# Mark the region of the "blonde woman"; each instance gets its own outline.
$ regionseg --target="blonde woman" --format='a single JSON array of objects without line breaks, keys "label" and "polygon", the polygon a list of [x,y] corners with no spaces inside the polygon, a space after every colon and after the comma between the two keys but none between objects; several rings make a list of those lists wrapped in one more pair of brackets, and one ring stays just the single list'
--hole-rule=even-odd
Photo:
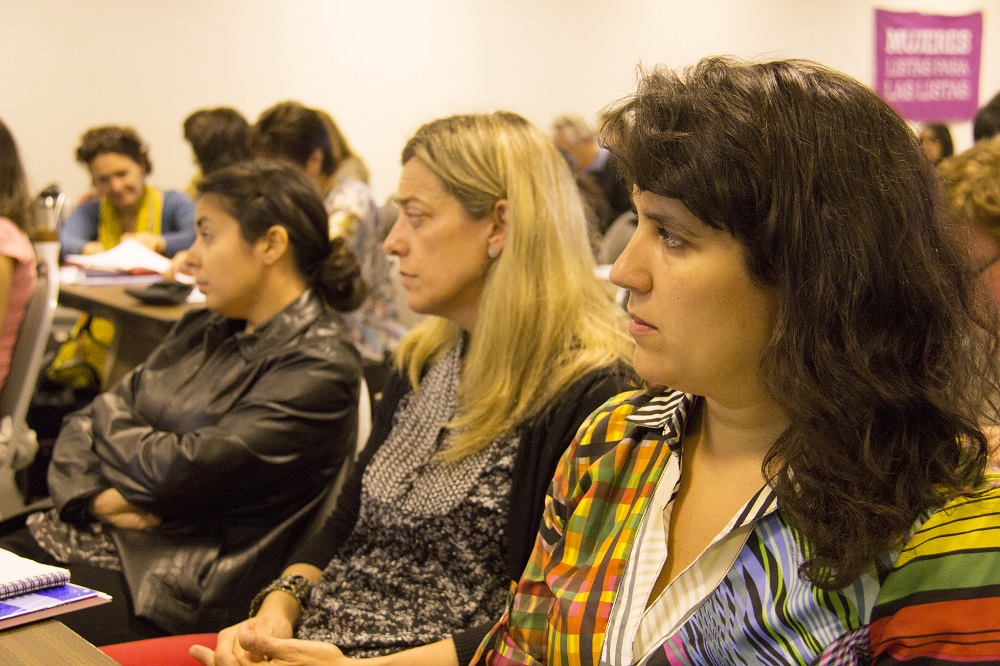
[{"label": "blonde woman", "polygon": [[[282,578],[261,591],[251,619],[219,633],[217,649],[196,646],[191,653],[206,664],[235,664],[262,658],[309,663],[382,655],[380,662],[465,664],[502,610],[508,587],[521,573],[541,518],[542,501],[557,460],[587,413],[624,385],[623,362],[631,351],[620,315],[593,274],[583,206],[569,167],[543,133],[515,113],[496,113],[443,118],[423,126],[405,147],[397,200],[401,213],[385,243],[386,252],[397,256],[411,309],[429,315],[396,349],[396,367],[376,411],[372,437],[326,528],[292,556]],[[146,647],[146,654],[169,664],[177,655]]]}]

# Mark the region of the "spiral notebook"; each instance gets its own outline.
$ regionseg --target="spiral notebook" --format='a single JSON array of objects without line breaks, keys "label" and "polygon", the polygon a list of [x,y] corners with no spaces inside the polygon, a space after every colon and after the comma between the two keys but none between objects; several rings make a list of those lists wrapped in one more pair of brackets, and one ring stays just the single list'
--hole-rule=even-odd
[{"label": "spiral notebook", "polygon": [[35,621],[110,602],[111,597],[101,592],[69,583],[70,572],[66,569],[37,562],[0,549],[0,631]]},{"label": "spiral notebook", "polygon": [[70,578],[70,572],[66,569],[37,562],[17,555],[6,550],[0,549],[0,600],[6,599],[59,586],[68,583]]}]

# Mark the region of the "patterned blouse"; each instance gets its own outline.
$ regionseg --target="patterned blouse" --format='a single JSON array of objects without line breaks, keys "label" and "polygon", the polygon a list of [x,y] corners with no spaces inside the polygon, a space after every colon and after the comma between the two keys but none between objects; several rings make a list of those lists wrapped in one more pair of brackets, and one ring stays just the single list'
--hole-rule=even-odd
[{"label": "patterned blouse", "polygon": [[1000,658],[1000,476],[989,475],[983,487],[921,517],[901,552],[890,553],[850,586],[833,592],[816,587],[797,574],[803,560],[801,535],[785,522],[772,490],[766,485],[739,511],[690,568],[681,573],[647,609],[650,591],[666,555],[663,507],[668,513],[679,481],[682,432],[695,397],[677,392],[621,394],[592,415],[561,461],[547,499],[544,519],[533,554],[504,616],[479,648],[490,664],[646,664],[651,666],[693,664],[813,664],[836,665],[955,662],[996,663]]},{"label": "patterned blouse", "polygon": [[384,228],[372,193],[364,183],[345,177],[327,195],[324,203],[329,217],[330,237],[346,237],[349,246],[361,263],[362,276],[368,288],[368,297],[357,311],[343,315],[347,336],[367,361],[384,361],[391,350],[406,331],[398,317],[393,299],[390,275],[391,265],[382,247],[382,242],[388,230]]},{"label": "patterned blouse", "polygon": [[303,617],[295,635],[300,638],[334,643],[350,657],[375,656],[437,641],[469,626],[492,623],[503,611],[507,589],[505,540],[505,525],[514,461],[520,439],[516,432],[507,433],[483,449],[448,464],[437,457],[447,439],[447,423],[455,416],[462,347],[461,343],[429,369],[418,389],[401,400],[389,435],[364,471],[359,517],[351,535],[327,565],[303,609]]}]

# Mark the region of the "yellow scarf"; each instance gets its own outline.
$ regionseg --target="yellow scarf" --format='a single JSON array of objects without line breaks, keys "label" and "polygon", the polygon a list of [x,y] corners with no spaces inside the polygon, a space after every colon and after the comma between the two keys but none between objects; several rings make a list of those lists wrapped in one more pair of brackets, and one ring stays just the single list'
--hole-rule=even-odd
[{"label": "yellow scarf", "polygon": [[[145,186],[142,200],[140,202],[139,214],[136,222],[135,233],[145,232],[160,235],[163,205],[163,195],[161,191],[149,186]],[[98,239],[106,250],[117,245],[120,241],[123,233],[121,217],[118,212],[111,204],[107,196],[102,196],[100,200],[98,234]]]}]

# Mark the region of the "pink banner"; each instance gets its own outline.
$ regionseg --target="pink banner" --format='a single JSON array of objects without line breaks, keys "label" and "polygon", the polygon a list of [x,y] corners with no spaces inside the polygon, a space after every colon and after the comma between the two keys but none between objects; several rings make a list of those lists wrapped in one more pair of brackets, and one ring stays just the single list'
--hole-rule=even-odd
[{"label": "pink banner", "polygon": [[961,16],[946,16],[876,10],[875,54],[876,58],[875,90],[905,118],[912,121],[944,121],[973,119],[978,109],[980,65],[982,38],[982,12]]}]

